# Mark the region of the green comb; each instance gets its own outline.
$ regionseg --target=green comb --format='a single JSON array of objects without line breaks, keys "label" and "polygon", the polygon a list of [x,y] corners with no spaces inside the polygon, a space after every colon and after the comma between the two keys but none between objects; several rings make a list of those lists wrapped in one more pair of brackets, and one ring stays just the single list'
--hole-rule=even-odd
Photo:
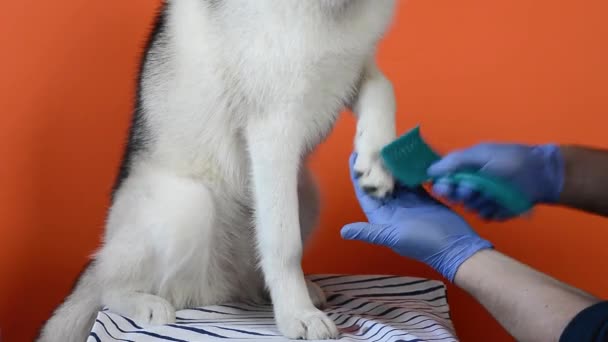
[{"label": "green comb", "polygon": [[[420,127],[417,126],[411,130],[383,148],[380,154],[386,167],[401,184],[410,187],[415,187],[432,180],[427,174],[428,167],[442,158],[423,140],[420,134]],[[523,194],[507,182],[476,171],[460,171],[440,178],[453,184],[463,182],[470,184],[478,191],[487,195],[494,199],[502,206],[517,216],[531,210],[532,205]]]}]

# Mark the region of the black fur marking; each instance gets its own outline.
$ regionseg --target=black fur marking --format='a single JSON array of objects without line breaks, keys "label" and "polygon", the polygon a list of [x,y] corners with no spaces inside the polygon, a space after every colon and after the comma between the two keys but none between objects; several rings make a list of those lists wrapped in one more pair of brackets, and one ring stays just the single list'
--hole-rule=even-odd
[{"label": "black fur marking", "polygon": [[375,193],[377,191],[377,187],[373,186],[363,186],[362,189],[365,193],[370,194]]},{"label": "black fur marking", "polygon": [[[347,12],[353,8],[353,0],[325,0],[321,4],[323,11],[323,13],[333,19],[338,19],[336,18],[344,19],[348,18]],[[341,1],[337,4],[336,1]]]},{"label": "black fur marking", "polygon": [[133,159],[137,154],[146,149],[150,139],[150,135],[145,121],[142,96],[142,84],[145,68],[148,60],[152,57],[150,52],[157,41],[159,36],[163,34],[165,30],[167,13],[166,9],[167,3],[163,2],[156,16],[152,31],[145,45],[143,54],[138,71],[137,86],[134,111],[132,115],[127,141],[118,174],[111,192],[112,201],[116,192],[129,175]]},{"label": "black fur marking", "polygon": [[208,5],[209,8],[214,10],[220,8],[223,4],[224,1],[222,0],[205,0],[205,1]]}]

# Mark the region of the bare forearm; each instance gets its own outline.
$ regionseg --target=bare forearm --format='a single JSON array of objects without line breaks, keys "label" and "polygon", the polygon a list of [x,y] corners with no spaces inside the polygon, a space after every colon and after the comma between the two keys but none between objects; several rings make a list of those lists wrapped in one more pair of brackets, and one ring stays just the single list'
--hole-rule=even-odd
[{"label": "bare forearm", "polygon": [[564,159],[565,169],[565,176],[564,187],[560,197],[560,203],[566,206],[605,216],[608,216],[608,150],[603,150],[577,146],[562,146],[560,149]]},{"label": "bare forearm", "polygon": [[557,341],[571,319],[584,309],[600,301],[590,295],[571,287],[532,269],[494,250],[485,250],[474,255],[461,266],[456,274],[455,283],[471,295],[488,310],[513,337],[520,341]]}]

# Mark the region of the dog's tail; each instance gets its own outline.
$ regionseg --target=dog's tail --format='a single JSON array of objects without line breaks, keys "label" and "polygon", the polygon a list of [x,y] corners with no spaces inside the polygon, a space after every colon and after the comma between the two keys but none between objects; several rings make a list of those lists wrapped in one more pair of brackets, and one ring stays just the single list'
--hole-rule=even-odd
[{"label": "dog's tail", "polygon": [[94,322],[96,315],[101,308],[101,291],[92,274],[91,263],[85,269],[74,287],[72,292],[60,306],[56,309],[51,317],[42,328],[36,341],[41,342],[81,342],[86,341]]}]

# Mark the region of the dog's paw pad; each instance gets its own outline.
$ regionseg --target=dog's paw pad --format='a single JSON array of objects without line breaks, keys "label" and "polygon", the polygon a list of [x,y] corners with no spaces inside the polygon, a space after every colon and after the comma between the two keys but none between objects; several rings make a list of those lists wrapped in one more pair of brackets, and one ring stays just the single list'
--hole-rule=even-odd
[{"label": "dog's paw pad", "polygon": [[394,179],[385,168],[380,159],[379,156],[373,157],[369,156],[359,155],[355,163],[354,168],[355,176],[360,175],[357,179],[357,181],[362,190],[374,197],[383,198],[387,196],[393,191],[394,185]]}]

